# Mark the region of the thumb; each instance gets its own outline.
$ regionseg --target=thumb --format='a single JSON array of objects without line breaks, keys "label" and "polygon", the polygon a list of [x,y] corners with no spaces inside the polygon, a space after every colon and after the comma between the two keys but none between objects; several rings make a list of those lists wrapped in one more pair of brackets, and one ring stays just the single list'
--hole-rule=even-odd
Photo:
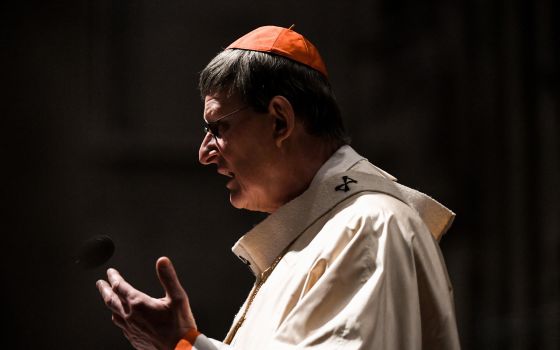
[{"label": "thumb", "polygon": [[181,301],[186,299],[186,294],[178,279],[176,272],[169,258],[165,257],[160,257],[156,263],[156,269],[159,280],[165,291],[167,296],[173,301]]}]

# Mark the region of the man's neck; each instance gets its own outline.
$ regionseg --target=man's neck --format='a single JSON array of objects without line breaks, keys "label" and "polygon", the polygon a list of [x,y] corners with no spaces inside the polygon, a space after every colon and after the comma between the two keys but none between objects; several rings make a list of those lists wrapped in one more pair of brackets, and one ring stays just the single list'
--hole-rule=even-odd
[{"label": "man's neck", "polygon": [[281,204],[274,211],[283,205],[302,194],[308,188],[316,174],[322,166],[332,155],[338,148],[338,146],[322,140],[314,138],[308,139],[296,146],[297,148],[288,153],[283,176],[282,174],[283,190]]}]

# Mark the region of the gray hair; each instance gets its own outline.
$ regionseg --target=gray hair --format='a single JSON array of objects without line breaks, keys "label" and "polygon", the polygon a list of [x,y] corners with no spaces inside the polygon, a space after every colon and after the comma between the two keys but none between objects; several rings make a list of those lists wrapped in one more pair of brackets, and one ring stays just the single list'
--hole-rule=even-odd
[{"label": "gray hair", "polygon": [[339,107],[328,79],[321,73],[307,66],[281,56],[255,51],[236,49],[227,49],[216,55],[200,74],[199,87],[202,98],[217,93],[225,93],[229,96],[238,96],[246,104],[258,112],[267,112],[269,101],[275,96],[280,95],[284,97],[291,103],[296,115],[302,122],[309,134],[321,137],[334,142],[338,145],[348,144],[349,140],[342,119]]}]

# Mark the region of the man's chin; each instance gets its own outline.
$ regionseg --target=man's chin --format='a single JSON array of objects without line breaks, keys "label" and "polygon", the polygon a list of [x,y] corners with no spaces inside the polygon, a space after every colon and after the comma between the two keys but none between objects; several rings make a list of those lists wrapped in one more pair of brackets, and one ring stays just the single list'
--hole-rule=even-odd
[{"label": "man's chin", "polygon": [[231,205],[237,209],[241,209],[250,211],[254,212],[258,212],[270,214],[275,211],[270,209],[254,205],[251,203],[247,201],[237,199],[233,196],[230,193],[230,201]]},{"label": "man's chin", "polygon": [[238,209],[248,209],[246,203],[240,195],[234,191],[230,191],[229,197],[231,205],[235,208]]},{"label": "man's chin", "polygon": [[230,202],[233,207],[237,209],[241,209],[251,211],[262,212],[266,212],[260,208],[259,208],[242,196],[238,193],[232,192],[230,192]]}]

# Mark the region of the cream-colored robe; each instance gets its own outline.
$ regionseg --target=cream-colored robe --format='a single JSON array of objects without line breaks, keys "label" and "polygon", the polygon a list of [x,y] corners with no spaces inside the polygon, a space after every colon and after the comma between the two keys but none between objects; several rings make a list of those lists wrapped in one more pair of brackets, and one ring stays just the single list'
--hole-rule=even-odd
[{"label": "cream-colored robe", "polygon": [[[232,249],[257,275],[257,285],[261,275],[281,253],[285,254],[257,293],[242,325],[229,346],[200,334],[192,348],[202,350],[213,349],[264,350],[287,349],[378,349],[382,350],[403,349],[460,349],[454,310],[452,289],[437,241],[452,223],[455,214],[427,196],[398,184],[393,177],[374,166],[348,146],[343,146],[320,169],[307,191],[272,214],[239,240]],[[234,321],[235,326],[247,305],[246,301]]]}]

